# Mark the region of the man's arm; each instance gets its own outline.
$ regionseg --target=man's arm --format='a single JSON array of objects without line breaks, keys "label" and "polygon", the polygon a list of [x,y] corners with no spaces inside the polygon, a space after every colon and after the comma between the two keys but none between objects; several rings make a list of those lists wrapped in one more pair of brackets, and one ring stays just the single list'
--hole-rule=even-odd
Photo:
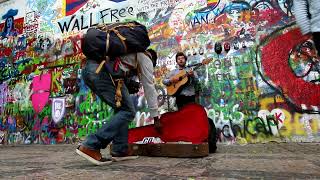
[{"label": "man's arm", "polygon": [[144,92],[150,112],[151,117],[155,117],[159,116],[158,107],[158,98],[157,100],[158,95],[154,85],[154,70],[152,62],[148,56],[147,56],[143,53],[138,53],[137,55],[138,67],[140,70],[140,79],[143,86]]},{"label": "man's arm", "polygon": [[303,35],[310,33],[311,31],[310,19],[308,17],[308,11],[307,0],[294,0],[293,3],[293,7],[296,20],[296,21],[299,26],[301,30],[302,34],[305,34]]}]

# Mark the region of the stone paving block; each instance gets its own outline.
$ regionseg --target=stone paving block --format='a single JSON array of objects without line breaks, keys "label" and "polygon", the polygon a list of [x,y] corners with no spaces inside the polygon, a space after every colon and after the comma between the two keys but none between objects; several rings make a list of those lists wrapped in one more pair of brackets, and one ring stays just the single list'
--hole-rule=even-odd
[{"label": "stone paving block", "polygon": [[[127,179],[131,180],[140,179],[146,180],[153,179],[162,179],[166,180],[177,179],[189,180],[208,179],[320,179],[320,143],[268,143],[266,144],[248,144],[244,146],[219,144],[217,153],[211,155],[203,158],[177,158],[155,157],[140,157],[134,160],[118,162],[105,166],[95,166],[86,161],[75,153],[76,145],[32,145],[0,146],[0,179],[87,179],[91,180],[100,179],[113,179],[118,180]],[[108,150],[103,150],[103,155],[108,155]]]}]

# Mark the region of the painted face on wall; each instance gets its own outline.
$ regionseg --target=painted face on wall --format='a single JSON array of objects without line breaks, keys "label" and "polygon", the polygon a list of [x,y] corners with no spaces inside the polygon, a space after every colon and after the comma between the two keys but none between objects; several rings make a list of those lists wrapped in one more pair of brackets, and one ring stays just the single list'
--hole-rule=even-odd
[{"label": "painted face on wall", "polygon": [[237,9],[232,9],[232,11],[231,9],[228,15],[228,16],[231,20],[232,23],[237,23],[241,15],[241,11]]},{"label": "painted face on wall", "polygon": [[45,38],[42,44],[41,47],[42,50],[46,50],[51,46],[51,42],[47,37],[46,40]]},{"label": "painted face on wall", "polygon": [[307,82],[312,82],[318,84],[319,84],[320,70],[320,61],[316,54],[316,49],[315,49],[313,44],[311,41],[307,40],[307,41],[297,45],[297,47],[290,52],[291,54],[289,59],[289,63],[290,67],[296,76],[300,78],[304,78],[302,79]]},{"label": "painted face on wall", "polygon": [[9,17],[6,22],[6,23],[8,29],[12,29],[13,25],[13,17]]},{"label": "painted face on wall", "polygon": [[184,56],[178,56],[176,61],[179,67],[184,67],[186,64],[186,60]]},{"label": "painted face on wall", "polygon": [[232,9],[229,14],[230,16],[236,20],[238,19],[236,18],[239,18],[241,14],[241,12],[240,11],[236,9]]},{"label": "painted face on wall", "polygon": [[220,42],[216,42],[215,45],[214,49],[215,51],[218,55],[221,54],[222,50],[222,44]]}]

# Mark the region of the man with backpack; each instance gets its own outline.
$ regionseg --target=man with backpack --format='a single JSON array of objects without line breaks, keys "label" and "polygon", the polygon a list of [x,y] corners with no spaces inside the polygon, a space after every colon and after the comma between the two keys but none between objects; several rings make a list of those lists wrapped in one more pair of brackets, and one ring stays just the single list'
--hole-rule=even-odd
[{"label": "man with backpack", "polygon": [[[82,71],[82,76],[85,83],[90,89],[106,103],[114,109],[114,114],[107,124],[103,124],[101,128],[95,133],[87,136],[86,140],[77,148],[76,152],[81,156],[96,165],[103,165],[111,163],[111,162],[130,158],[128,155],[128,123],[134,119],[136,113],[133,102],[129,94],[128,88],[131,88],[131,85],[126,85],[125,80],[130,71],[136,71],[141,83],[143,87],[149,110],[151,116],[155,121],[159,121],[158,103],[157,98],[157,92],[154,85],[154,79],[153,77],[154,67],[157,57],[156,53],[150,49],[144,52],[138,52],[125,54],[121,56],[105,56],[107,51],[111,48],[105,50],[106,44],[110,43],[105,39],[100,37],[109,37],[108,32],[105,34],[94,30],[88,31],[87,36],[84,38],[83,51],[87,58],[85,67]],[[101,149],[105,149],[109,143],[112,143],[111,159],[103,158],[100,152]],[[127,29],[116,29],[117,33],[123,32],[124,36]]]},{"label": "man with backpack", "polygon": [[320,55],[320,5],[318,0],[294,0],[293,2],[293,6],[296,19],[297,23],[299,26],[301,30],[304,35],[308,34],[312,35],[312,38],[314,42],[315,46],[317,50],[318,56]]}]

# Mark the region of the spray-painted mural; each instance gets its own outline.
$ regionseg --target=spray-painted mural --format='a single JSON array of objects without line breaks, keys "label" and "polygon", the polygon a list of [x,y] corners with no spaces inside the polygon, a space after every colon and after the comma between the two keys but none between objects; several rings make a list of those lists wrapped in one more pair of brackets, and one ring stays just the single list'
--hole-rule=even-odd
[{"label": "spray-painted mural", "polygon": [[[110,107],[105,104],[87,88],[81,78],[81,69],[85,60],[81,50],[81,38],[88,28],[101,23],[119,22],[135,20],[147,25],[152,46],[159,54],[155,75],[159,96],[158,98],[162,113],[176,110],[174,98],[167,95],[162,79],[167,72],[175,67],[175,53],[180,50],[187,54],[189,64],[198,63],[207,58],[213,58],[212,62],[197,71],[201,81],[200,86],[199,103],[205,107],[210,118],[215,122],[219,137],[219,143],[236,143],[278,141],[320,141],[320,65],[313,48],[307,37],[303,37],[295,24],[292,9],[292,0],[136,0],[17,0],[0,3],[0,51],[0,144],[23,144],[36,143],[49,144],[77,142],[109,120],[113,113]],[[132,95],[138,110],[134,121],[130,124],[130,128],[141,126],[153,123],[149,116],[142,89],[136,94]],[[223,51],[216,52],[214,46],[220,43]]]}]

